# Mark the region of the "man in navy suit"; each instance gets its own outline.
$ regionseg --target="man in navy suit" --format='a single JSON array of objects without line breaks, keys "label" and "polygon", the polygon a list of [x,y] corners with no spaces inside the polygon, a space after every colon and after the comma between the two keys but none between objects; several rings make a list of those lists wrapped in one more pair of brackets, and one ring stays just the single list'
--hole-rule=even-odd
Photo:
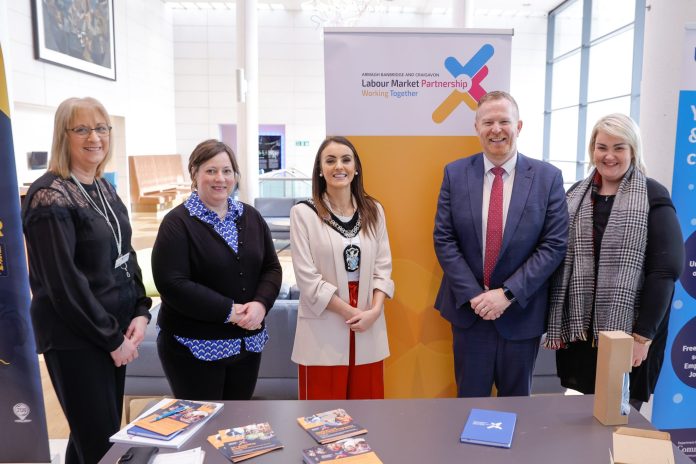
[{"label": "man in navy suit", "polygon": [[452,326],[455,374],[459,397],[489,396],[494,383],[500,396],[522,396],[530,394],[532,374],[546,320],[549,279],[564,257],[567,245],[568,215],[561,171],[548,163],[526,157],[517,151],[516,141],[522,126],[516,102],[507,92],[496,91],[486,94],[479,102],[474,124],[484,152],[451,163],[446,166],[438,202],[434,233],[435,252],[444,273],[435,306]]}]

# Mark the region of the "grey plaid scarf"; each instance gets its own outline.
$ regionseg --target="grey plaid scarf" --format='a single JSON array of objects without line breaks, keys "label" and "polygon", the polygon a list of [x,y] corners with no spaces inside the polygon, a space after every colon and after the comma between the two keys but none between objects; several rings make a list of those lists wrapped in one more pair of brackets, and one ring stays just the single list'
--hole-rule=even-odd
[{"label": "grey plaid scarf", "polygon": [[[569,215],[569,241],[566,257],[552,278],[550,298],[550,309],[545,347],[558,348],[563,344],[588,338],[590,321],[594,320],[591,334],[596,339],[600,330],[618,330],[631,333],[643,278],[644,257],[647,243],[647,231],[649,206],[645,176],[631,166],[621,181],[602,240],[596,285],[593,240],[593,205],[591,193],[597,189],[594,181],[596,169],[567,196]],[[592,320],[593,304],[595,312]]]}]

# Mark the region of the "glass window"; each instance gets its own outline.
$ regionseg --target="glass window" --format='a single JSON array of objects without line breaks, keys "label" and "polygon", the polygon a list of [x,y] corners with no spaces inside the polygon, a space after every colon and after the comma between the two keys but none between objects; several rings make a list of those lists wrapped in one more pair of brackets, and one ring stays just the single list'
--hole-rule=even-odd
[{"label": "glass window", "polygon": [[[638,90],[633,88],[634,55],[641,61],[642,49],[633,50],[643,42],[635,43],[635,31],[642,31],[645,19],[645,10],[636,6],[645,4],[636,0],[567,0],[549,14],[549,24],[553,26],[553,36],[548,38],[552,43],[548,57],[552,64],[547,70],[547,80],[544,158],[562,169],[566,186],[586,175],[589,158],[586,144],[592,129],[598,119],[610,113],[618,112],[629,115],[638,96]],[[591,5],[592,14],[583,18],[585,9]]]},{"label": "glass window", "polygon": [[560,56],[581,46],[582,34],[582,24],[583,2],[579,0],[574,0],[569,6],[565,8],[555,16],[554,31],[554,57]]},{"label": "glass window", "polygon": [[566,190],[573,184],[577,181],[577,161],[557,161],[551,163],[561,170],[564,184]]},{"label": "glass window", "polygon": [[577,105],[579,99],[580,85],[580,61],[581,57],[579,52],[565,57],[553,64],[552,97],[551,107],[554,109]]},{"label": "glass window", "polygon": [[595,39],[616,30],[633,22],[635,14],[635,0],[593,0],[592,7],[591,36],[591,40]]},{"label": "glass window", "polygon": [[577,158],[578,117],[578,106],[574,107],[553,111],[551,115],[551,129],[549,159],[552,163],[559,161],[571,161],[575,162]]},{"label": "glass window", "polygon": [[590,48],[588,91],[588,101],[595,101],[631,93],[633,50],[633,27],[615,36],[600,42]]},{"label": "glass window", "polygon": [[[587,121],[586,142],[589,143],[590,136],[593,128],[597,121],[602,117],[612,113],[622,113],[626,115],[630,115],[630,96],[623,97],[620,97],[589,104],[587,108]],[[585,162],[589,161],[588,157],[587,148],[585,148]]]}]

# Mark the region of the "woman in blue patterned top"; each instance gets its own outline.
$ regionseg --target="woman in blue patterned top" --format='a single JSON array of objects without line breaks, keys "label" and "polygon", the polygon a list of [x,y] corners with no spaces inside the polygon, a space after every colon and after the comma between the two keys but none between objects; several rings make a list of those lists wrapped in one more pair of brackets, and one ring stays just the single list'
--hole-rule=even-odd
[{"label": "woman in blue patterned top", "polygon": [[266,222],[254,208],[230,198],[239,178],[239,169],[233,152],[229,146],[216,140],[207,140],[196,147],[190,157],[188,166],[194,191],[188,199],[165,216],[159,229],[152,256],[153,276],[162,299],[158,322],[160,330],[157,342],[159,356],[172,391],[177,398],[208,400],[250,400],[255,387],[263,348],[268,338],[263,320],[277,298],[282,278],[281,269]]}]

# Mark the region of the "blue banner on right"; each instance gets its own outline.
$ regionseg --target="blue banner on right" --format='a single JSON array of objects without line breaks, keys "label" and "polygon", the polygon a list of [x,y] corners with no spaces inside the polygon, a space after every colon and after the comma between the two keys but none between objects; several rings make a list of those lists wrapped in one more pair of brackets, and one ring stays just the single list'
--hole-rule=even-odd
[{"label": "blue banner on right", "polygon": [[672,197],[685,239],[686,260],[683,272],[676,286],[669,324],[669,333],[665,354],[664,362],[655,392],[652,421],[657,428],[669,431],[675,444],[696,463],[696,375],[696,28],[688,28],[685,32],[685,44],[682,59],[682,83],[679,97],[672,192]]}]

